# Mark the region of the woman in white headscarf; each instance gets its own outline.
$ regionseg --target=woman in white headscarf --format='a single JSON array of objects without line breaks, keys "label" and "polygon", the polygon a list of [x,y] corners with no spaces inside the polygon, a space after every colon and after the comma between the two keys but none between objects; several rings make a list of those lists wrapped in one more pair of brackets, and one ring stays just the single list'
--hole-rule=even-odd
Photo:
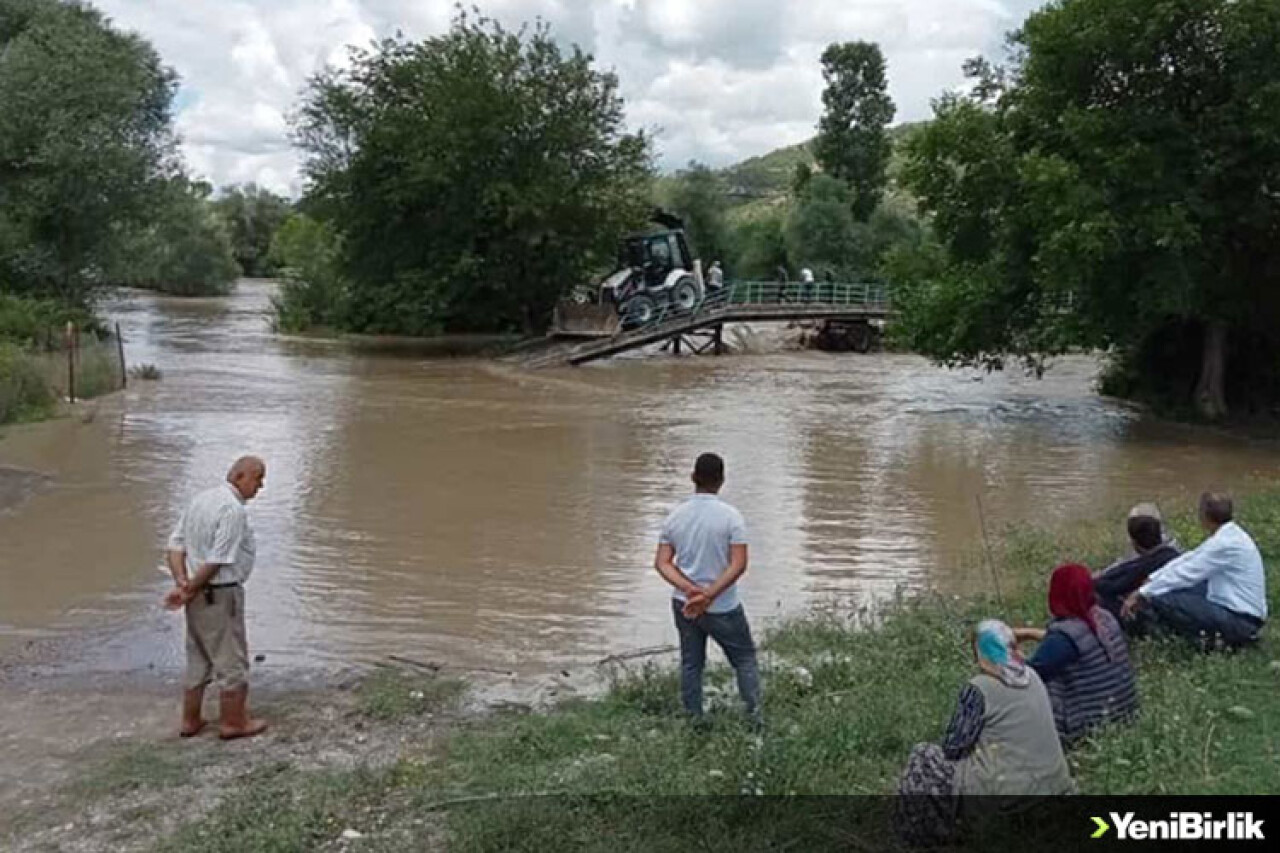
[{"label": "woman in white headscarf", "polygon": [[978,671],[962,689],[942,744],[918,744],[912,751],[899,785],[898,830],[909,841],[928,844],[951,837],[964,804],[962,798],[973,795],[1052,795],[1074,793],[1074,787],[1057,734],[1049,695],[1035,671],[1028,667],[1017,650],[1013,631],[1000,620],[983,620],[974,632],[973,649]]}]

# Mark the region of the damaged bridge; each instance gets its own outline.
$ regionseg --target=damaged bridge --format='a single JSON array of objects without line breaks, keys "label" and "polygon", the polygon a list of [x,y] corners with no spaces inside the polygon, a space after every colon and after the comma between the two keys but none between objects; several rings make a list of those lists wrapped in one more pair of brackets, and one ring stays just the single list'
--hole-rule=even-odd
[{"label": "damaged bridge", "polygon": [[616,331],[573,345],[560,347],[528,362],[532,368],[583,364],[654,344],[667,342],[677,354],[685,347],[694,353],[723,352],[723,328],[725,324],[738,323],[799,321],[829,321],[864,322],[887,319],[892,313],[889,289],[883,285],[869,284],[819,283],[734,282],[711,294],[692,309],[682,310],[673,305],[663,306],[649,323],[639,327]]}]

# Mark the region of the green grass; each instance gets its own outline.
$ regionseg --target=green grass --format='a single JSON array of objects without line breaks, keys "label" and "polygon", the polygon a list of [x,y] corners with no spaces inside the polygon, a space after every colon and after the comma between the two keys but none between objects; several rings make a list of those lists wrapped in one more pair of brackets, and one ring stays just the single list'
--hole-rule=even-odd
[{"label": "green grass", "polygon": [[287,762],[254,771],[238,781],[215,811],[208,818],[186,826],[157,846],[158,851],[206,851],[210,853],[230,853],[316,850],[340,838],[344,830],[362,826],[366,831],[384,820],[399,780],[397,770],[299,773]]},{"label": "green grass", "polygon": [[191,764],[172,751],[153,744],[120,743],[112,744],[89,757],[87,765],[68,787],[69,793],[79,797],[102,797],[142,789],[175,786],[185,781],[192,772]]},{"label": "green grass", "polygon": [[381,668],[364,680],[358,689],[358,710],[363,716],[382,722],[390,722],[451,709],[459,702],[466,690],[466,683],[460,679],[437,675],[413,674],[397,669]]},{"label": "green grass", "polygon": [[40,361],[23,348],[0,341],[0,424],[40,419],[49,415],[53,410],[55,402],[54,391],[45,378]]},{"label": "green grass", "polygon": [[[91,399],[119,390],[123,384],[117,346],[114,340],[99,341],[90,336],[83,336],[75,378],[75,395],[78,400]],[[67,383],[65,355],[51,357],[53,373],[57,380],[56,385],[66,395]]]},{"label": "green grass", "polygon": [[[57,400],[69,396],[70,381],[66,352],[21,346],[0,340],[0,424],[38,420],[51,416],[55,410]],[[78,400],[90,399],[120,390],[122,381],[117,343],[111,339],[99,339],[91,334],[83,334],[81,341],[75,380],[75,395]]]},{"label": "green grass", "polygon": [[[941,737],[958,690],[973,671],[965,637],[979,618],[999,614],[1012,624],[1043,624],[1047,575],[1055,564],[1069,558],[1100,566],[1117,551],[1116,524],[1107,522],[1062,533],[1023,530],[1009,533],[994,559],[1003,598],[927,596],[893,603],[869,626],[864,614],[825,614],[796,619],[769,632],[764,647],[766,729],[757,733],[739,715],[729,671],[722,666],[708,672],[710,720],[694,727],[679,715],[675,673],[649,664],[622,675],[601,699],[572,701],[546,713],[499,716],[467,723],[426,764],[402,765],[382,773],[285,774],[270,784],[257,781],[182,836],[183,850],[306,849],[347,821],[383,821],[361,850],[419,845],[443,828],[455,850],[678,850],[715,838],[719,849],[771,845],[788,850],[802,836],[807,846],[882,844],[883,814],[824,814],[842,801],[737,795],[890,794],[912,744]],[[1084,794],[1268,794],[1280,789],[1280,664],[1280,642],[1269,632],[1259,648],[1231,655],[1201,655],[1178,643],[1145,641],[1133,644],[1144,708],[1138,722],[1097,734],[1069,754],[1074,774]],[[1244,499],[1240,520],[1256,537],[1270,566],[1270,605],[1280,606],[1275,566],[1280,562],[1280,491]],[[373,686],[367,707],[394,717],[407,709],[401,694]],[[1176,532],[1187,545],[1200,539],[1186,517],[1175,519]],[[238,849],[218,833],[231,820]]]}]

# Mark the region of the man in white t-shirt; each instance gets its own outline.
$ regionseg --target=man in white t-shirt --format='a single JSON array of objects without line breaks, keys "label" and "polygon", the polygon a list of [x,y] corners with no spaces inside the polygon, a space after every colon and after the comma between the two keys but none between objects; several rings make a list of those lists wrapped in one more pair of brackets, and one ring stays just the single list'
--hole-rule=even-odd
[{"label": "man in white t-shirt", "polygon": [[696,718],[702,716],[702,684],[708,636],[717,641],[736,673],[739,690],[750,717],[759,719],[761,692],[756,650],[736,586],[748,565],[747,537],[744,520],[737,510],[717,496],[724,482],[724,462],[717,454],[705,453],[697,458],[692,477],[696,493],[673,510],[662,526],[655,559],[655,569],[673,588],[673,610],[681,648],[681,692],[684,708]]}]

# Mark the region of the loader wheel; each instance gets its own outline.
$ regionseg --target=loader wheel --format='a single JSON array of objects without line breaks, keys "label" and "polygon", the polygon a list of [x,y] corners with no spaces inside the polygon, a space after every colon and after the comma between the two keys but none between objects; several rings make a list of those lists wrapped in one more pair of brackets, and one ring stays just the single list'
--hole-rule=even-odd
[{"label": "loader wheel", "polygon": [[653,299],[646,295],[637,295],[628,300],[621,306],[620,313],[624,327],[634,328],[646,325],[654,320],[658,309]]},{"label": "loader wheel", "polygon": [[702,300],[702,294],[695,280],[690,277],[683,277],[676,282],[671,293],[671,302],[676,309],[683,312],[692,312],[699,306]]}]

